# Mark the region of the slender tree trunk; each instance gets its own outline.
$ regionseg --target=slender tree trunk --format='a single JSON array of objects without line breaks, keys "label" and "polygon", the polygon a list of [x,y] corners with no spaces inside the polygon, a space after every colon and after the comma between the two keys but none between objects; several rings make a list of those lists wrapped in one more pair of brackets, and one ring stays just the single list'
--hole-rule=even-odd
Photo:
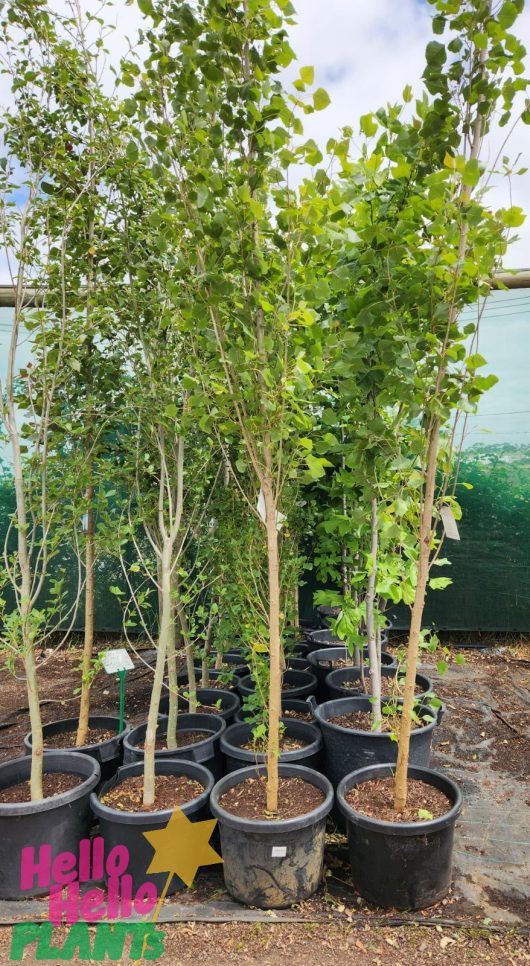
[{"label": "slender tree trunk", "polygon": [[196,672],[194,662],[194,649],[190,634],[186,616],[181,600],[177,596],[177,612],[185,651],[187,675],[188,675],[189,712],[194,713],[197,708],[197,695]]},{"label": "slender tree trunk", "polygon": [[81,747],[86,743],[89,726],[90,698],[91,684],[90,675],[93,652],[94,636],[94,565],[95,561],[94,544],[94,516],[92,503],[94,494],[93,486],[91,484],[87,487],[86,496],[88,508],[87,513],[85,561],[86,569],[84,639],[81,674],[81,692],[78,727],[76,739],[76,747]]},{"label": "slender tree trunk", "polygon": [[17,325],[13,333],[10,354],[7,387],[8,418],[6,422],[12,451],[14,482],[16,501],[18,550],[17,554],[21,577],[19,610],[21,621],[21,637],[31,729],[32,741],[30,784],[31,801],[43,800],[42,778],[44,745],[36,664],[35,659],[35,646],[30,626],[32,604],[31,599],[31,564],[27,538],[27,525],[26,498],[20,442],[16,420],[16,409],[14,401],[13,378]]},{"label": "slender tree trunk", "polygon": [[378,540],[378,520],[377,516],[378,510],[377,500],[374,496],[371,502],[371,567],[368,581],[366,599],[366,619],[369,661],[369,671],[371,686],[372,705],[371,710],[373,730],[379,732],[381,728],[381,676],[378,661],[374,615],[375,593],[377,570]]},{"label": "slender tree trunk", "polygon": [[177,733],[178,713],[178,682],[176,664],[177,642],[177,626],[176,615],[174,611],[171,632],[168,639],[167,662],[169,694],[169,704],[167,728],[167,746],[169,749],[178,747]]},{"label": "slender tree trunk", "polygon": [[273,496],[270,476],[266,475],[263,481],[263,488],[266,516],[269,604],[269,696],[268,719],[269,728],[267,748],[267,811],[274,813],[278,810],[278,770],[279,748],[279,728],[281,712],[281,659],[282,653],[280,627],[280,589],[278,533],[276,519],[276,505]]},{"label": "slender tree trunk", "polygon": [[149,708],[144,746],[144,771],[143,804],[147,806],[153,804],[155,799],[155,748],[160,700],[161,696],[169,642],[173,632],[174,618],[174,608],[172,596],[171,577],[171,569],[172,547],[170,541],[165,541],[162,556],[162,580],[161,591],[162,603],[156,661]]},{"label": "slender tree trunk", "polygon": [[28,641],[25,646],[24,659],[24,665],[30,718],[32,747],[31,752],[31,763],[30,792],[32,801],[42,800],[43,796],[42,778],[43,774],[43,760],[44,748],[42,722],[40,710],[40,701],[34,648],[33,643]]},{"label": "slender tree trunk", "polygon": [[439,418],[433,415],[430,427],[427,456],[425,491],[420,524],[420,541],[417,583],[411,618],[410,633],[407,651],[407,664],[401,723],[400,728],[397,765],[394,789],[394,804],[396,809],[401,810],[407,805],[407,778],[412,717],[421,630],[429,568],[437,461],[439,437]]},{"label": "slender tree trunk", "polygon": [[210,613],[207,628],[203,652],[201,672],[201,688],[207,688],[210,682],[209,671],[209,663],[208,663],[213,636],[214,618],[212,613]]}]

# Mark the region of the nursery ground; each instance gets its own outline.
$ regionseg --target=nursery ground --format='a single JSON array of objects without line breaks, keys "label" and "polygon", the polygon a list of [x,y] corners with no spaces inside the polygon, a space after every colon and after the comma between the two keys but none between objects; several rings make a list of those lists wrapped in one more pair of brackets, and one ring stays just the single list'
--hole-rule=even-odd
[{"label": "nursery ground", "polygon": [[[240,923],[211,924],[197,923],[164,926],[164,955],[155,961],[162,966],[193,966],[206,961],[214,962],[216,966],[233,966],[235,961],[242,966],[326,966],[370,966],[462,966],[488,963],[492,966],[526,966],[530,961],[530,943],[528,937],[510,931],[492,932],[468,929],[429,928],[424,926],[376,927],[365,924],[354,924],[329,918],[325,921],[286,924]],[[0,927],[0,964],[7,966],[10,960],[11,929]],[[29,948],[23,959],[25,966],[37,966],[43,960],[37,960]],[[65,929],[58,931],[54,944],[60,945]],[[75,958],[69,961],[76,964],[83,962]]]},{"label": "nursery ground", "polygon": [[[434,668],[439,655],[430,656],[423,669],[436,681],[436,689],[447,704],[447,712],[435,738],[433,764],[458,780],[464,790],[465,806],[456,831],[453,893],[432,909],[397,919],[432,923],[452,935],[451,929],[488,927],[519,928],[530,923],[530,678],[530,643],[498,639],[495,647],[482,652],[465,651],[466,663],[462,668],[452,663],[441,679]],[[384,923],[397,923],[395,914],[370,907],[355,892],[351,884],[346,841],[339,831],[328,836],[325,882],[315,896],[295,909],[274,916],[304,937],[311,924],[329,916],[352,920],[361,930],[365,924],[377,931]],[[266,936],[270,916],[235,905],[225,893],[221,871],[216,867],[200,872],[195,888],[166,902],[160,919],[168,923],[169,937],[180,935],[178,922],[198,920],[195,934],[207,945],[210,928],[203,921],[210,919],[231,938],[229,924],[238,919],[242,936]],[[76,715],[78,699],[72,695],[78,681],[79,651],[71,648],[57,655],[42,670],[43,720],[47,721]],[[11,678],[5,669],[0,671],[0,760],[21,753],[23,735],[30,729],[23,681]],[[134,723],[146,716],[151,671],[141,665],[127,677],[127,717]],[[116,679],[102,674],[93,688],[93,711],[116,713],[118,695]],[[0,922],[8,923],[22,915],[21,904],[0,903]],[[23,918],[45,918],[45,906],[37,900],[24,911]],[[320,960],[300,960],[327,964],[325,945]],[[444,963],[451,950],[453,943],[445,943]],[[500,962],[495,944],[491,962]],[[383,938],[383,951],[392,946]],[[403,932],[394,930],[388,935],[401,936]],[[431,943],[433,929],[425,931]],[[297,948],[298,939],[288,940]],[[407,952],[406,963],[414,963]],[[237,944],[237,929],[232,938]]]}]

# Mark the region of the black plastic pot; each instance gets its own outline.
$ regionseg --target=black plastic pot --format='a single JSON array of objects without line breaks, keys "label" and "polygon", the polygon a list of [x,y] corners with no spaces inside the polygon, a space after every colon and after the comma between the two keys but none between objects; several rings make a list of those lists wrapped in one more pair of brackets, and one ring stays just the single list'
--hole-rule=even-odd
[{"label": "black plastic pot", "polygon": [[[245,665],[235,665],[231,668],[216,669],[212,668],[209,671],[209,677],[211,681],[216,681],[220,679],[223,684],[223,690],[236,691],[238,682],[241,677],[248,674],[250,669]],[[201,669],[196,666],[196,683],[199,687],[201,679]]]},{"label": "black plastic pot", "polygon": [[[361,696],[363,693],[360,680],[360,670],[356,668],[340,668],[328,673],[325,679],[325,687],[329,700],[345,697],[350,697]],[[421,690],[425,694],[433,691],[433,685],[430,679],[423,675],[418,673],[416,676],[416,684]],[[395,678],[397,674],[397,668],[387,667],[381,667],[381,673],[382,677]],[[348,681],[349,687],[344,683]]]},{"label": "black plastic pot", "polygon": [[[101,797],[128,777],[141,775],[143,771],[143,761],[121,766],[114,778],[103,786],[98,795],[92,794],[90,802],[94,814],[99,822],[100,833],[104,839],[106,856],[115,845],[126,846],[129,854],[129,864],[126,871],[127,875],[131,875],[133,893],[145,882],[153,883],[160,895],[167,880],[167,872],[150,874],[146,872],[153,858],[153,848],[144,836],[145,832],[165,828],[174,810],[170,809],[154,812],[127,812],[102,804]],[[205,791],[197,797],[179,807],[193,821],[200,821],[209,817],[208,800],[215,781],[209,770],[203,766],[191,761],[168,759],[163,760],[157,759],[155,763],[155,775],[183,775],[199,782]],[[185,887],[183,881],[174,875],[167,893],[172,894]]]},{"label": "black plastic pot", "polygon": [[[281,690],[282,698],[299,698],[307,696],[314,693],[317,687],[317,679],[313,674],[307,671],[287,669],[283,675],[283,684],[289,683],[291,687]],[[246,697],[255,692],[255,684],[250,674],[249,675],[240,679],[237,685],[237,690],[241,697]]]},{"label": "black plastic pot", "polygon": [[[178,715],[177,726],[177,737],[179,732],[199,731],[208,733],[208,737],[194,743],[179,748],[167,750],[156,750],[155,755],[156,760],[183,760],[195,762],[204,765],[217,779],[223,774],[222,759],[219,750],[219,740],[226,727],[226,721],[220,716],[196,713],[192,714],[185,713]],[[143,723],[130,731],[124,740],[124,764],[143,760],[144,754],[143,747],[138,747],[144,743],[147,724]],[[160,717],[158,725],[158,735],[165,735],[167,727],[167,718]]]},{"label": "black plastic pot", "polygon": [[[319,629],[308,633],[308,636],[310,640],[321,648],[326,646],[333,647],[344,646],[343,640],[336,635],[331,629]],[[387,631],[382,631],[381,638],[381,642],[383,646],[388,642],[388,635]]]},{"label": "black plastic pot", "polygon": [[[226,811],[219,803],[226,792],[246,779],[256,775],[255,768],[246,768],[228,775],[215,785],[210,798],[210,807],[219,824],[225,884],[231,895],[240,903],[264,909],[284,908],[308,898],[318,887],[322,878],[326,819],[333,804],[333,788],[325,777],[309,768],[279,763],[279,776],[300,778],[321,789],[325,796],[324,802],[312,811],[295,818],[280,820],[255,820],[240,818]],[[263,766],[257,770],[264,775],[266,770]]]},{"label": "black plastic pot", "polygon": [[[126,722],[123,730],[119,732],[119,717],[114,716],[93,715],[89,716],[89,727],[102,729],[114,732],[111,738],[99,743],[83,745],[79,747],[69,746],[51,749],[66,754],[74,752],[88,755],[99,763],[101,772],[100,783],[104,782],[114,775],[122,760],[122,743],[131,726]],[[45,745],[47,738],[60,734],[76,734],[78,725],[78,718],[68,718],[49,723],[43,726],[43,735]],[[30,755],[32,746],[31,731],[24,737],[24,746],[25,754]],[[50,753],[45,748],[46,754]]]},{"label": "black plastic pot", "polygon": [[[311,671],[317,678],[318,683],[317,690],[317,697],[326,701],[329,697],[326,686],[326,679],[328,675],[333,669],[332,665],[334,661],[343,660],[348,660],[352,668],[354,667],[347,648],[343,645],[335,647],[320,647],[311,652],[308,656],[308,661],[310,665]],[[381,667],[396,667],[397,665],[393,656],[382,650],[381,657]],[[367,658],[367,651],[364,651],[364,657]]]},{"label": "black plastic pot", "polygon": [[286,667],[292,670],[297,670],[310,671],[310,666],[307,657],[297,657],[299,656],[292,657],[288,656],[285,661]]},{"label": "black plastic pot", "polygon": [[[368,697],[348,697],[333,700],[314,707],[315,717],[322,731],[325,753],[325,771],[335,787],[347,774],[369,765],[392,763],[397,761],[397,742],[391,738],[389,733],[357,730],[341,726],[328,719],[343,714],[371,710],[371,703]],[[443,706],[436,711],[426,706],[418,710],[419,716],[429,715],[435,718],[433,722],[412,731],[410,739],[410,764],[422,767],[429,767],[433,729],[439,722],[445,710]]]},{"label": "black plastic pot", "polygon": [[[230,666],[223,669],[225,673],[230,671],[239,676],[245,675],[250,673],[250,667],[245,661],[245,653],[243,648],[223,653],[223,663]],[[211,670],[215,670],[214,666],[216,655],[215,651],[210,654],[210,660],[212,665]],[[196,661],[196,667],[199,672],[202,670],[202,665]]]},{"label": "black plastic pot", "polygon": [[[75,752],[50,751],[44,755],[44,774],[55,773],[73,774],[82,778],[82,782],[74,788],[58,795],[36,802],[0,804],[0,899],[19,899],[49,894],[50,885],[40,886],[36,884],[28,889],[21,890],[21,852],[23,848],[32,847],[37,861],[41,845],[50,847],[50,864],[61,853],[67,851],[78,854],[80,840],[88,838],[91,821],[90,796],[100,780],[100,765],[94,758]],[[30,779],[31,759],[28,755],[0,764],[0,788],[5,788]]]},{"label": "black plastic pot", "polygon": [[321,605],[317,607],[317,612],[319,616],[319,620],[322,627],[327,628],[331,620],[335,619],[339,616],[341,609],[341,605],[328,606],[330,605]]},{"label": "black plastic pot", "polygon": [[[306,743],[302,748],[281,753],[279,757],[280,762],[301,764],[309,768],[320,770],[322,762],[322,736],[315,724],[288,718],[281,718],[282,723],[285,727],[284,734],[288,737],[302,740]],[[225,758],[226,772],[229,773],[247,766],[264,764],[266,760],[266,754],[242,748],[242,746],[252,740],[253,724],[244,722],[231,725],[221,737],[220,746]]]},{"label": "black plastic pot", "polygon": [[354,811],[344,797],[355,786],[372,779],[392,776],[394,769],[387,764],[363,768],[346,776],[337,788],[337,804],[347,822],[350,857],[354,886],[364,898],[380,907],[407,910],[421,909],[436,903],[446,895],[451,885],[451,879],[454,827],[462,808],[462,795],[457,785],[446,776],[429,769],[411,766],[408,770],[408,777],[420,780],[440,790],[448,797],[450,805],[446,814],[433,820],[417,823],[394,823],[375,819]]},{"label": "black plastic pot", "polygon": [[[198,688],[196,694],[199,705],[198,712],[202,714],[213,714],[224,719],[229,725],[234,719],[236,714],[240,707],[240,700],[236,693],[232,691],[220,689],[206,689]],[[161,699],[159,707],[160,714],[164,716],[168,714],[169,708],[169,694],[166,692]],[[178,703],[179,713],[186,712],[189,706],[189,701],[179,694]],[[214,712],[205,710],[205,706],[216,706],[220,701],[220,711]]]},{"label": "black plastic pot", "polygon": [[[297,711],[311,716],[311,723],[315,723],[314,711],[307,701],[303,699],[298,699],[284,698],[281,703],[282,709],[282,713],[288,710]],[[234,722],[248,722],[253,720],[254,716],[252,712],[247,711],[243,708],[240,708],[234,718]]]}]

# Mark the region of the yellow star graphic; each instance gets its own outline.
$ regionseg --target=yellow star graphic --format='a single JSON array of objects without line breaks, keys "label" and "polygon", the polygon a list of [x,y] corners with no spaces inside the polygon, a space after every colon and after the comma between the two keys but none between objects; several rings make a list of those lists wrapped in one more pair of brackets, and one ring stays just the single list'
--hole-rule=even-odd
[{"label": "yellow star graphic", "polygon": [[156,852],[147,870],[147,874],[166,872],[177,875],[187,886],[191,887],[199,866],[223,863],[223,859],[209,844],[209,840],[217,823],[216,819],[192,822],[178,806],[173,812],[169,821],[165,828],[143,833]]}]

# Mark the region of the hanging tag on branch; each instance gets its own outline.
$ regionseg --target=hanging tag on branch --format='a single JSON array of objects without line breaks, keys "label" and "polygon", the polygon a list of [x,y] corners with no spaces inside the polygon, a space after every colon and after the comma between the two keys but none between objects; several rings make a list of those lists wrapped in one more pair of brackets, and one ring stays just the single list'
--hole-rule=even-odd
[{"label": "hanging tag on branch", "polygon": [[[266,511],[264,495],[262,489],[260,489],[257,504],[257,511],[259,516],[263,523],[266,523]],[[286,518],[284,514],[276,510],[276,527],[278,531],[280,531]]]},{"label": "hanging tag on branch", "polygon": [[440,513],[446,537],[449,539],[460,540],[458,526],[451,507],[447,505],[441,507]]}]

